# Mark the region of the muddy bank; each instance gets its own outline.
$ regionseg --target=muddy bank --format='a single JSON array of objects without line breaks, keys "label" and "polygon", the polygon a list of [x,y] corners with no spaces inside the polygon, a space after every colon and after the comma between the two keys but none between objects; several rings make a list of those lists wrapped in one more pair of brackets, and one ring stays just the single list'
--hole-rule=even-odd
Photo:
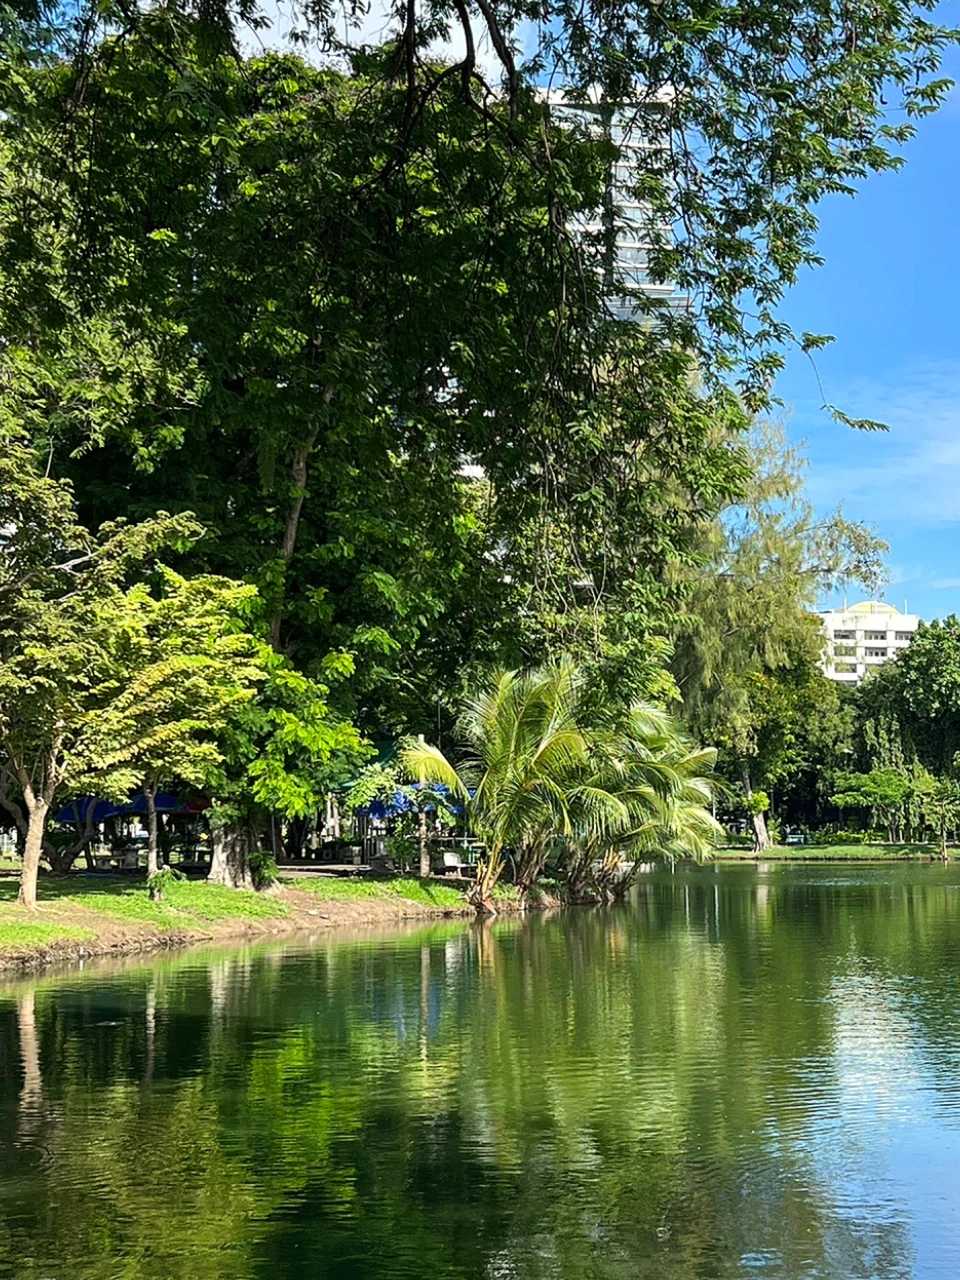
[{"label": "muddy bank", "polygon": [[375,898],[356,900],[326,900],[304,890],[282,887],[269,891],[270,898],[283,905],[284,915],[251,917],[239,916],[180,927],[157,927],[138,921],[124,921],[71,904],[69,908],[56,902],[44,903],[34,912],[7,910],[3,920],[68,930],[83,929],[88,937],[65,936],[0,946],[0,972],[12,973],[58,967],[93,958],[122,957],[161,952],[201,944],[264,940],[355,927],[384,927],[406,921],[474,917],[474,912],[466,903],[458,907],[432,907],[398,897],[391,901]]}]

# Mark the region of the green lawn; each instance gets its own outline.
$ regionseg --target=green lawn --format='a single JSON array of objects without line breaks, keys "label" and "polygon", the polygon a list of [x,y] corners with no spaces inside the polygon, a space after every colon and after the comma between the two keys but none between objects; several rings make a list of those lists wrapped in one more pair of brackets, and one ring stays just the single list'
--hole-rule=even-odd
[{"label": "green lawn", "polygon": [[41,948],[52,941],[61,940],[89,940],[95,936],[94,930],[84,927],[54,923],[37,923],[0,916],[0,950],[14,953],[35,948]]},{"label": "green lawn", "polygon": [[[119,876],[90,877],[71,875],[59,877],[41,877],[38,889],[39,902],[59,909],[79,908],[107,916],[118,921],[150,925],[162,929],[188,928],[210,922],[236,919],[281,917],[288,914],[288,907],[279,899],[249,891],[240,891],[196,881],[182,880],[167,884],[162,902],[151,901],[143,881]],[[14,902],[18,887],[16,877],[5,877],[0,880],[0,902]]]},{"label": "green lawn", "polygon": [[[860,845],[856,844],[775,846],[758,854],[749,849],[735,848],[717,850],[717,860],[738,860],[753,861],[759,859],[765,861],[792,860],[893,861],[938,856],[938,849],[933,844],[898,844],[877,843]],[[949,851],[952,858],[958,851]]]},{"label": "green lawn", "polygon": [[355,901],[376,900],[396,902],[399,898],[425,907],[447,910],[461,909],[466,905],[464,892],[460,889],[431,880],[423,880],[412,877],[398,877],[390,879],[348,878],[316,875],[284,882],[328,901]]},{"label": "green lawn", "polygon": [[[60,899],[115,918],[174,928],[232,919],[282,917],[288,914],[286,906],[279,900],[251,891],[242,891],[196,881],[173,881],[166,886],[162,902],[151,901],[143,883],[126,881],[119,878],[108,883],[84,880],[70,882],[70,892]],[[41,890],[41,900],[49,900],[51,895]]]},{"label": "green lawn", "polygon": [[[417,908],[441,912],[463,912],[467,904],[462,887],[412,877],[352,879],[316,876],[281,881],[280,893],[258,893],[234,890],[199,881],[177,880],[166,884],[162,901],[151,901],[143,879],[121,876],[92,876],[77,873],[59,877],[41,875],[38,886],[39,910],[31,913],[17,906],[18,876],[0,873],[0,954],[19,962],[32,951],[44,960],[49,945],[58,942],[92,942],[92,950],[137,945],[159,936],[186,935],[228,936],[239,931],[228,926],[285,918],[291,927],[315,927],[317,911],[305,908],[303,897],[283,892],[283,888],[304,890],[319,904],[329,902],[330,916],[336,918],[335,902],[371,903],[370,916],[378,915],[373,903],[389,903],[412,916]],[[344,912],[344,923],[351,923],[357,912]],[[393,914],[380,909],[379,915],[387,920]],[[228,925],[216,931],[212,925]]]}]

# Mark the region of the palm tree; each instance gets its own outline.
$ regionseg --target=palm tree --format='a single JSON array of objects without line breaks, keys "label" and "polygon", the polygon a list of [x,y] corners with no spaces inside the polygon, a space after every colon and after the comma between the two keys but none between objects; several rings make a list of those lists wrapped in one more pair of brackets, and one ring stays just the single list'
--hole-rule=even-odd
[{"label": "palm tree", "polygon": [[637,703],[617,726],[594,735],[590,774],[574,797],[574,839],[567,844],[564,869],[569,891],[574,897],[597,896],[604,898],[623,895],[635,879],[641,859],[687,857],[699,862],[711,856],[720,828],[710,811],[716,750],[692,746],[674,719],[658,708]]},{"label": "palm tree", "polygon": [[496,672],[467,703],[459,724],[467,755],[456,768],[436,746],[409,740],[402,749],[401,761],[409,775],[449,786],[465,803],[472,829],[485,842],[486,856],[480,861],[469,897],[480,913],[495,914],[493,895],[511,851],[519,868],[536,865],[544,842],[553,834],[573,834],[572,803],[589,759],[590,738],[578,722],[583,680],[570,660],[560,660],[528,673]]},{"label": "palm tree", "polygon": [[611,726],[587,727],[582,675],[567,658],[525,674],[509,671],[497,673],[468,702],[460,723],[467,756],[456,768],[435,746],[409,740],[402,749],[401,762],[411,777],[445,784],[465,802],[471,827],[487,846],[469,897],[480,912],[494,913],[493,892],[511,855],[517,884],[523,899],[537,880],[551,851],[562,845],[570,885],[596,884],[597,867],[609,893],[614,883],[621,892],[630,883],[627,858],[641,855],[707,857],[719,828],[708,812],[715,752],[692,747],[671,718],[657,708],[638,704]]}]

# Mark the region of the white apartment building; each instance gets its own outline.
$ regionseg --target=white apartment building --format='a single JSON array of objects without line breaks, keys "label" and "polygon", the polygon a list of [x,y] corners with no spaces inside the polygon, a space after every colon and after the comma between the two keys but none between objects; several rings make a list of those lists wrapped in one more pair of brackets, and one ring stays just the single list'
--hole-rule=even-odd
[{"label": "white apartment building", "polygon": [[918,615],[899,612],[894,606],[876,601],[864,601],[849,607],[824,611],[820,614],[826,633],[826,642],[823,655],[823,669],[828,677],[847,684],[856,684],[873,669],[894,657],[908,645],[920,622]]},{"label": "white apartment building", "polygon": [[[668,225],[655,221],[651,209],[637,197],[634,188],[643,169],[643,156],[663,145],[652,141],[643,131],[644,112],[634,104],[612,104],[599,99],[573,102],[561,91],[547,91],[544,96],[555,119],[583,126],[593,135],[607,135],[620,153],[608,172],[606,199],[603,207],[576,221],[576,230],[593,237],[601,236],[605,243],[608,304],[613,315],[622,320],[637,320],[642,313],[638,305],[639,298],[652,299],[668,309],[686,310],[690,302],[672,283],[655,281],[647,268],[654,230],[665,240],[670,241],[672,233]],[[654,99],[644,107],[647,113],[658,110],[658,101]]]}]

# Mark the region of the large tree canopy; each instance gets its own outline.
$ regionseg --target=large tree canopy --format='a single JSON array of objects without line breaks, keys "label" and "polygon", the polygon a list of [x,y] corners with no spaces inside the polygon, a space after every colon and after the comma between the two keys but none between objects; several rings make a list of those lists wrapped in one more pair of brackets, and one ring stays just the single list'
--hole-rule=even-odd
[{"label": "large tree canopy", "polygon": [[[197,567],[253,578],[265,598],[272,641],[310,671],[339,651],[355,654],[354,704],[371,728],[409,726],[446,696],[464,662],[527,661],[563,648],[597,660],[612,684],[629,680],[628,698],[650,691],[666,649],[672,593],[669,564],[739,486],[745,465],[734,440],[743,416],[729,394],[700,392],[690,377],[690,362],[661,331],[607,320],[596,247],[566,229],[601,201],[610,146],[555,126],[533,96],[521,122],[499,103],[483,131],[453,80],[439,88],[411,123],[403,153],[391,142],[407,111],[404,89],[381,76],[390,52],[369,56],[355,75],[318,69],[288,55],[238,62],[205,53],[197,27],[172,45],[167,15],[159,14],[124,41],[112,38],[83,72],[69,64],[24,71],[24,98],[5,124],[9,161],[3,200],[5,419],[29,432],[75,480],[85,517],[190,507],[209,529]],[[552,166],[532,164],[529,151],[548,136]],[[482,470],[480,482],[464,478],[464,462]],[[70,127],[49,144],[66,115]],[[527,147],[510,141],[523,128]]]},{"label": "large tree canopy", "polygon": [[[638,5],[628,0],[473,0],[396,0],[377,8],[351,0],[308,0],[285,11],[250,0],[169,0],[159,8],[124,0],[19,2],[6,20],[8,48],[29,61],[43,48],[71,60],[76,78],[65,119],[97,96],[88,92],[99,64],[119,47],[102,37],[145,32],[170,71],[187,71],[195,47],[210,61],[255,39],[291,37],[325,60],[354,60],[374,30],[387,47],[375,75],[398,86],[402,108],[376,125],[386,169],[416,150],[424,117],[462,102],[475,137],[493,133],[562,189],[566,162],[549,133],[529,129],[532,85],[561,86],[570,97],[627,105],[647,146],[635,185],[652,210],[650,258],[655,275],[673,278],[692,295],[692,311],[665,317],[663,323],[688,346],[697,347],[707,377],[739,368],[747,394],[764,402],[788,329],[777,315],[777,302],[802,265],[815,262],[816,203],[827,194],[852,191],[859,178],[898,165],[898,147],[912,134],[912,119],[938,107],[949,85],[939,74],[940,54],[954,34],[932,21],[936,0],[875,5],[864,0],[790,0],[729,6],[673,0]],[[15,65],[1,81],[7,99],[16,102],[24,91]],[[450,65],[437,65],[436,50],[452,40]],[[818,344],[815,335],[798,336],[806,347]]]},{"label": "large tree canopy", "polygon": [[[83,525],[193,510],[207,532],[176,569],[241,577],[257,586],[264,613],[254,621],[282,665],[318,688],[334,673],[336,710],[370,732],[425,731],[457,702],[457,686],[478,667],[523,666],[568,651],[588,670],[589,696],[631,702],[672,691],[665,665],[679,630],[675,667],[691,723],[755,759],[769,706],[797,710],[817,648],[806,612],[813,584],[871,560],[871,539],[839,518],[821,525],[789,504],[796,488],[748,491],[743,432],[751,412],[766,404],[788,343],[813,352],[826,337],[791,333],[779,317],[780,298],[814,254],[817,202],[897,163],[914,118],[937,107],[946,89],[937,64],[950,34],[929,20],[930,4],[786,0],[760,6],[548,0],[535,10],[521,0],[406,0],[386,12],[376,47],[363,42],[364,6],[312,0],[301,10],[303,49],[250,57],[243,32],[265,21],[254,1],[17,3],[0,15],[0,436],[27,438],[54,478],[73,481]],[[614,238],[623,222],[610,177],[640,204],[635,255],[652,280],[677,284],[671,307],[641,292],[632,323],[609,305],[624,289]],[[313,774],[290,798],[284,750],[258,784],[299,812],[316,790]],[[258,722],[236,759],[241,791],[267,725]],[[589,109],[582,120],[556,110],[546,84]],[[746,495],[747,526],[735,528],[728,511]],[[455,37],[463,52],[437,53]],[[776,673],[800,672],[789,689]]]}]

